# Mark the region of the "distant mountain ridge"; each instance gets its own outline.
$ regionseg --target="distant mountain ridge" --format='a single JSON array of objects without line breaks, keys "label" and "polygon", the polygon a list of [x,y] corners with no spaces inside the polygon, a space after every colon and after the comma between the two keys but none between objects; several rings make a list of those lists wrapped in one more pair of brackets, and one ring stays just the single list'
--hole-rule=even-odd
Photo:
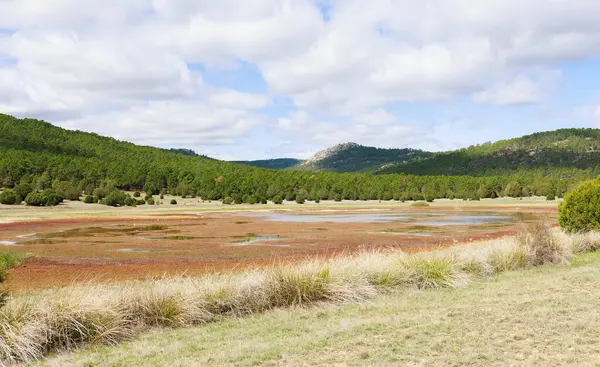
[{"label": "distant mountain ridge", "polygon": [[285,169],[293,167],[303,162],[302,160],[293,158],[277,158],[275,159],[258,160],[250,161],[232,161],[235,163],[239,163],[248,165],[256,167],[260,167],[274,169]]},{"label": "distant mountain ridge", "polygon": [[425,159],[408,163],[397,163],[375,171],[380,174],[399,173],[427,175],[467,175],[480,176],[494,174],[502,174],[507,171],[524,170],[584,169],[593,169],[600,168],[600,129],[582,128],[571,128],[545,132],[540,132],[516,138],[490,142],[453,151],[437,153]]},{"label": "distant mountain ridge", "polygon": [[309,171],[320,171],[322,170],[336,172],[366,172],[378,170],[389,164],[400,162],[406,163],[413,162],[429,156],[433,153],[415,149],[389,149],[364,146],[353,142],[349,142],[337,145],[316,153],[313,157],[293,167],[295,169]]},{"label": "distant mountain ridge", "polygon": [[588,169],[600,170],[600,129],[582,128],[570,128],[544,132],[540,132],[515,138],[480,144],[452,151],[434,153],[411,148],[397,149],[387,149],[365,146],[351,142],[339,144],[319,152],[306,161],[287,159],[279,159],[247,162],[240,162],[268,168],[313,171],[349,172],[369,172],[377,174],[400,173],[422,175],[468,175],[481,176],[493,174],[503,174],[509,171]]}]

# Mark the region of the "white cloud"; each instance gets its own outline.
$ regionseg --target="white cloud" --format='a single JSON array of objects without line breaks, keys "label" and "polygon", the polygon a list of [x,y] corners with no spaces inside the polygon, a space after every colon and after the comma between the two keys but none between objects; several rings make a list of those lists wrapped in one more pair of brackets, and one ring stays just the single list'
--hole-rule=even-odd
[{"label": "white cloud", "polygon": [[[394,146],[411,143],[411,136],[431,139],[433,128],[426,132],[414,122],[407,124],[388,107],[395,102],[451,101],[461,97],[471,97],[475,102],[508,105],[539,102],[554,88],[552,76],[564,62],[600,56],[600,2],[593,0],[484,0],[440,0],[424,1],[402,0],[326,0],[330,7],[328,19],[324,20],[315,0],[221,0],[109,0],[102,2],[87,0],[0,0],[0,33],[0,112],[45,118],[83,129],[116,134],[125,139],[138,139],[165,144],[229,144],[266,120],[252,111],[273,106],[273,100],[290,100],[292,114],[282,114],[275,125],[280,131],[303,135],[303,145],[289,146],[290,151],[308,151],[317,146],[353,139],[366,144]],[[241,61],[259,69],[266,83],[266,93],[250,93],[205,82],[193,64],[226,72],[234,70]],[[140,125],[157,130],[142,136],[131,127],[138,118]],[[173,129],[186,133],[168,134]]]},{"label": "white cloud", "polygon": [[533,103],[539,101],[543,95],[539,85],[527,77],[519,76],[510,82],[502,82],[485,91],[477,93],[473,97],[476,102],[481,103],[491,103],[501,105],[511,105]]}]

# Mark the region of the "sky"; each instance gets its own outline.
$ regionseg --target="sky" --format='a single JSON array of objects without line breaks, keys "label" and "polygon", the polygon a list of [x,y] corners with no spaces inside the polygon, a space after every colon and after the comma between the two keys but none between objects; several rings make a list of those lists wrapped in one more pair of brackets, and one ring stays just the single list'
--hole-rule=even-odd
[{"label": "sky", "polygon": [[0,113],[42,119],[62,127],[98,133],[139,144],[170,148],[188,148],[219,159],[238,160],[284,157],[308,158],[314,152],[345,141],[386,148],[417,148],[440,151],[565,127],[600,127],[600,0],[109,0],[0,0]]}]

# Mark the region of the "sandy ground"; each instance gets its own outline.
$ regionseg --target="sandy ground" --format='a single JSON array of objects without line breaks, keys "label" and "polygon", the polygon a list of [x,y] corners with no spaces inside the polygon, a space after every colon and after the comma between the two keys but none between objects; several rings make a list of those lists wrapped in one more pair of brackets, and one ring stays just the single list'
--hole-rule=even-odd
[{"label": "sandy ground", "polygon": [[[75,282],[107,282],[186,274],[192,276],[209,272],[232,271],[253,266],[264,266],[279,261],[310,256],[329,256],[337,253],[375,247],[395,247],[411,253],[466,242],[498,237],[514,233],[520,221],[545,220],[556,221],[556,203],[535,198],[526,200],[502,199],[473,202],[441,200],[424,209],[412,208],[409,203],[348,202],[301,205],[289,203],[284,205],[224,206],[218,202],[204,203],[197,199],[179,199],[179,205],[142,206],[134,208],[116,208],[72,202],[53,208],[37,208],[0,206],[0,250],[20,252],[32,256],[23,265],[11,270],[3,287],[12,291],[21,291],[66,285]],[[282,222],[265,220],[262,215],[274,213],[321,214],[378,213],[408,215],[412,219],[385,223]],[[511,216],[510,222],[481,225],[421,225],[435,221],[444,222],[453,217],[467,214],[490,214]],[[163,202],[170,202],[166,196]]]}]

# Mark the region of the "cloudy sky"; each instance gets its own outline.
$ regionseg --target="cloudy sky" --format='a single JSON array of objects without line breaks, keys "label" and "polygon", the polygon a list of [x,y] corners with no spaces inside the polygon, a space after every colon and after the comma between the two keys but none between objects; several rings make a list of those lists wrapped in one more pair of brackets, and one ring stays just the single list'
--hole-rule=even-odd
[{"label": "cloudy sky", "polygon": [[39,118],[67,128],[90,131],[145,145],[187,148],[222,159],[257,159],[275,157],[304,157],[329,146],[348,141],[383,147],[415,147],[432,150],[442,150],[564,127],[598,127],[600,123],[600,0],[103,0],[0,0],[0,113]]}]

